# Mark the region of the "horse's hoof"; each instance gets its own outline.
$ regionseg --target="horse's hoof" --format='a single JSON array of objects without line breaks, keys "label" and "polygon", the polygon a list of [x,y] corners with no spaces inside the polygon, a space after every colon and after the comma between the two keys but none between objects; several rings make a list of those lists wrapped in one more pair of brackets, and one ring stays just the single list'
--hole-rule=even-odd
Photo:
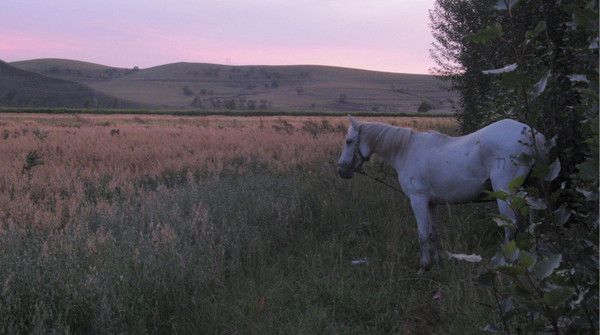
[{"label": "horse's hoof", "polygon": [[417,275],[420,275],[418,276],[422,275],[429,270],[429,267],[425,268],[424,267],[420,267],[417,273]]}]

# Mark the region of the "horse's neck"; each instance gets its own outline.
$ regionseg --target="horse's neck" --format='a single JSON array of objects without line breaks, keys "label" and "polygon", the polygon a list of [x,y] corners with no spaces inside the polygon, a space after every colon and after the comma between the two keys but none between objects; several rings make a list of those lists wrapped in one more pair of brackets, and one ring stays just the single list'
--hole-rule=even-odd
[{"label": "horse's neck", "polygon": [[412,133],[411,129],[390,126],[388,125],[376,123],[368,123],[363,125],[365,140],[370,146],[371,150],[389,163],[393,163],[404,154],[408,146],[410,137]]}]

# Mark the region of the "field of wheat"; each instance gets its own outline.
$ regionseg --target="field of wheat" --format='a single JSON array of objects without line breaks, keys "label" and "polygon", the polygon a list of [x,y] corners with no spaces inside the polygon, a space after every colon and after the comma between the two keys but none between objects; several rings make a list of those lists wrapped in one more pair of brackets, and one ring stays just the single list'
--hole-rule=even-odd
[{"label": "field of wheat", "polygon": [[[416,273],[418,266],[415,225],[406,198],[358,176],[348,182],[336,176],[336,164],[348,122],[345,117],[237,117],[229,116],[183,117],[169,116],[0,114],[0,333],[42,332],[107,333],[374,333],[478,333],[489,314],[475,303],[490,298],[470,289],[475,269],[463,264],[446,264],[421,276]],[[444,221],[442,235],[445,249],[485,253],[483,241],[497,238],[500,234],[484,217],[494,207],[462,206],[437,210]],[[455,134],[457,125],[452,118],[382,117],[363,118],[421,130],[431,129]],[[375,160],[368,168],[393,183],[393,172]],[[369,261],[354,267],[350,261],[364,258]]]}]

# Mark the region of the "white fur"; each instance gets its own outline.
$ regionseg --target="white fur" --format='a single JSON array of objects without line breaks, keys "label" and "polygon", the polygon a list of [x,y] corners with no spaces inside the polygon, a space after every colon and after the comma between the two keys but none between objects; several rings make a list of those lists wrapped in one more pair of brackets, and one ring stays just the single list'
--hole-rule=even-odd
[{"label": "white fur", "polygon": [[[339,160],[340,174],[347,178],[352,177],[352,169],[360,168],[362,162],[358,162],[354,154],[358,148],[364,157],[368,157],[374,152],[395,168],[402,191],[409,197],[418,226],[421,251],[421,267],[426,268],[430,266],[431,256],[439,257],[437,251],[439,243],[436,226],[432,219],[431,204],[448,203],[460,203],[476,199],[484,189],[487,181],[491,181],[493,190],[507,190],[509,183],[518,176],[527,176],[532,167],[519,163],[519,155],[526,154],[536,158],[536,147],[541,155],[545,155],[544,136],[536,131],[535,147],[532,140],[530,127],[517,121],[507,119],[496,122],[473,133],[459,137],[453,137],[434,132],[420,132],[379,123],[360,122],[350,117],[351,124],[346,139],[351,142],[346,144]],[[515,220],[515,215],[506,202],[498,200],[499,213]],[[510,237],[510,232],[506,230],[506,238]],[[431,251],[430,241],[434,243]],[[356,147],[357,141],[361,147]]]}]

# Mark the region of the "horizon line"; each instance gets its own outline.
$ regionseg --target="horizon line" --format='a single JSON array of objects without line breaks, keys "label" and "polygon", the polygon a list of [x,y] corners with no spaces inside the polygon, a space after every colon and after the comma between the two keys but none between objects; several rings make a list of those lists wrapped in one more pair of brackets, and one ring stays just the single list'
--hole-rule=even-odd
[{"label": "horizon line", "polygon": [[[397,74],[422,75],[433,76],[431,73],[403,72],[397,72],[382,70],[345,66],[318,64],[228,64],[204,62],[198,61],[199,62],[189,61],[176,61],[174,62],[165,63],[146,67],[137,67],[141,70],[144,70],[156,67],[181,63],[214,65],[235,67],[250,66],[270,66],[274,67],[279,66],[305,66],[326,67],[330,67],[355,70],[384,73]],[[11,63],[46,60],[57,60],[81,62],[114,68],[119,68],[132,69],[137,66],[135,65],[129,67],[125,66],[114,66],[87,60],[67,58],[47,57],[43,57],[39,58],[34,58],[18,60],[3,60],[7,63]]]}]

